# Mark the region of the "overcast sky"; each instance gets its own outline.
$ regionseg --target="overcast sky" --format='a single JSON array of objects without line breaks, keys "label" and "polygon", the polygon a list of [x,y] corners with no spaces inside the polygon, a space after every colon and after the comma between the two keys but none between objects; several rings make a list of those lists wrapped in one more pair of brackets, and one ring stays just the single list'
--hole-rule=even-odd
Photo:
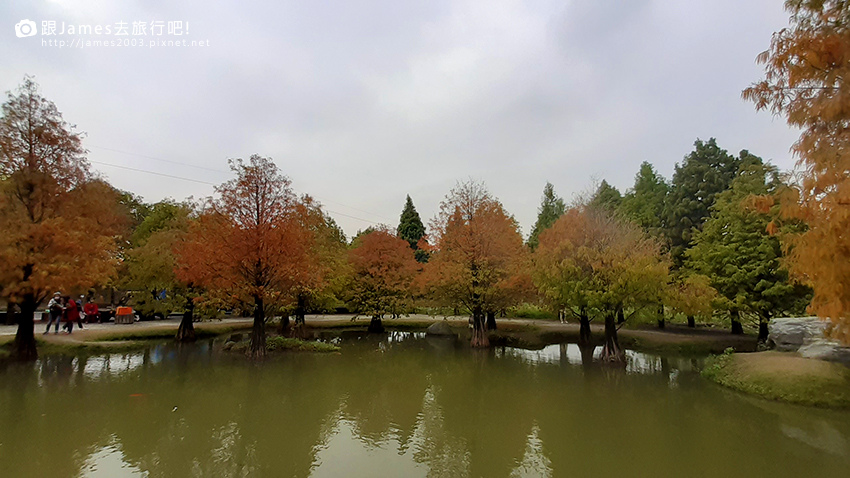
[{"label": "overcast sky", "polygon": [[[230,2],[151,0],[96,2],[85,0],[3,1],[0,5],[0,90],[14,90],[27,73],[35,76],[45,96],[55,102],[68,121],[87,133],[85,144],[94,167],[119,188],[135,192],[150,202],[212,195],[214,185],[229,179],[227,157],[271,156],[299,193],[309,193],[321,201],[350,235],[374,222],[396,226],[406,193],[411,195],[426,224],[449,189],[460,179],[483,180],[529,234],[546,180],[567,200],[602,178],[625,191],[631,184],[641,162],[648,159],[667,178],[698,138],[716,137],[719,145],[733,153],[745,148],[787,170],[794,165],[788,150],[798,135],[781,121],[741,100],[740,91],[763,74],[754,57],[768,47],[771,34],[789,23],[780,0],[595,1],[409,0],[336,1]],[[111,34],[68,35],[69,25],[111,26]],[[23,39],[15,36],[15,25],[24,18],[36,22],[38,34]],[[86,47],[85,41],[119,41],[136,40],[136,47]],[[197,41],[205,46],[138,46],[140,41]],[[58,34],[65,22],[66,35],[45,36],[42,21],[56,21]],[[132,22],[146,22],[146,35],[132,35]],[[50,46],[51,41],[83,42],[83,48]],[[111,165],[188,178],[197,182],[122,169]],[[117,36],[118,22],[126,22],[129,36]],[[163,36],[153,35],[152,24],[163,21]],[[184,22],[173,33],[167,34],[168,22]]]}]

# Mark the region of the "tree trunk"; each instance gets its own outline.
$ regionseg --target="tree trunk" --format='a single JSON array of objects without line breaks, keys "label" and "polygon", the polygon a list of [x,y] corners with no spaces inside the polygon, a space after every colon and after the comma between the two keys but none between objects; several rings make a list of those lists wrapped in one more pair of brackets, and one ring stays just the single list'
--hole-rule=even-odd
[{"label": "tree trunk", "polygon": [[659,304],[659,310],[658,308],[659,317],[657,321],[658,323],[658,328],[660,329],[664,329],[666,325],[665,321],[664,308],[664,304],[662,303],[663,304]]},{"label": "tree trunk", "polygon": [[369,325],[367,331],[371,333],[384,333],[385,330],[382,324],[382,320],[380,315],[373,315]]},{"label": "tree trunk", "polygon": [[179,342],[192,342],[196,340],[196,336],[193,324],[194,316],[194,302],[191,297],[188,298],[182,319],[178,328],[176,339]]},{"label": "tree trunk", "polygon": [[761,319],[759,323],[758,343],[763,344],[767,342],[769,333],[768,327],[768,323],[765,319]]},{"label": "tree trunk", "polygon": [[731,319],[731,333],[733,334],[740,335],[744,333],[742,325],[739,319],[739,312],[737,309],[733,309],[730,311]]},{"label": "tree trunk", "polygon": [[624,311],[622,307],[618,307],[617,312],[617,324],[623,324],[625,321]]},{"label": "tree trunk", "polygon": [[11,357],[16,360],[23,361],[31,361],[36,360],[38,356],[34,334],[34,316],[38,303],[32,294],[26,294],[20,304],[21,311],[16,334],[13,344],[12,343]]},{"label": "tree trunk", "polygon": [[249,353],[250,357],[255,359],[264,358],[266,351],[265,320],[265,315],[263,299],[259,296],[255,296],[254,314],[254,319],[250,342]]},{"label": "tree trunk", "polygon": [[693,315],[688,315],[687,318],[687,323],[688,327],[693,328],[695,328],[695,319]]},{"label": "tree trunk", "polygon": [[286,336],[290,331],[290,318],[288,314],[281,315],[279,330],[279,335]]},{"label": "tree trunk", "polygon": [[592,337],[589,319],[587,315],[586,308],[582,307],[580,311],[580,315],[579,319],[580,323],[580,327],[579,344],[582,345],[590,344]]},{"label": "tree trunk", "polygon": [[297,304],[295,312],[295,324],[305,324],[306,306],[306,297],[304,293],[299,293],[297,297]]},{"label": "tree trunk", "polygon": [[473,308],[473,327],[471,345],[474,348],[484,348],[489,347],[489,339],[485,327],[485,315],[480,307]]},{"label": "tree trunk", "polygon": [[13,325],[17,323],[16,318],[16,308],[15,303],[8,299],[7,306],[7,311],[4,323],[6,325]]},{"label": "tree trunk", "polygon": [[486,326],[487,330],[496,330],[497,328],[495,314],[495,312],[489,311],[486,314]]},{"label": "tree trunk", "polygon": [[602,359],[606,362],[624,362],[624,355],[619,345],[614,313],[610,312],[605,315],[605,343],[602,352]]}]

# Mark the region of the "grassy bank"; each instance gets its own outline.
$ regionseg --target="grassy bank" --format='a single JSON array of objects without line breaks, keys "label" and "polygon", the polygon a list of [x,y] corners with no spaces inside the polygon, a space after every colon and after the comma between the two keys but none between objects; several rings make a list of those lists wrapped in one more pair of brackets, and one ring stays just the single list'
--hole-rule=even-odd
[{"label": "grassy bank", "polygon": [[[95,342],[126,341],[132,341],[175,338],[178,326],[174,325],[164,325],[140,329],[127,329],[125,330],[117,329],[106,331],[91,331],[90,335],[86,336],[86,341]],[[199,323],[194,325],[195,334],[198,339],[218,336],[240,331],[248,330],[253,326],[250,322],[234,324],[213,322],[214,323]]]},{"label": "grassy bank", "polygon": [[[149,341],[173,339],[176,335],[178,324],[156,324],[142,327],[135,325],[122,325],[112,326],[107,330],[101,329],[97,330],[87,327],[81,330],[75,330],[73,334],[46,334],[36,333],[35,337],[39,354],[47,355],[54,354],[76,354],[82,352],[98,353],[137,350],[149,346]],[[195,332],[198,339],[208,338],[245,330],[252,328],[250,322],[211,322],[195,324]],[[8,357],[11,344],[14,339],[12,335],[0,336],[0,358]]]},{"label": "grassy bank", "polygon": [[[669,326],[664,330],[649,327],[623,328],[618,332],[622,347],[644,352],[690,356],[703,356],[713,353],[719,353],[731,346],[737,351],[754,351],[756,347],[755,335],[735,336],[723,330]],[[64,350],[72,353],[82,350],[102,351],[139,349],[146,346],[149,340],[173,340],[179,324],[171,322],[128,325],[111,325],[100,329],[86,328],[71,335],[38,335],[41,353],[55,353]],[[555,320],[501,319],[497,320],[498,330],[488,333],[493,346],[509,346],[530,349],[540,349],[548,345],[568,342],[575,343],[579,337],[579,326],[575,323],[561,323]],[[383,320],[384,327],[389,331],[423,332],[432,324],[444,321],[463,340],[469,340],[470,332],[468,318],[416,315]],[[347,331],[365,331],[371,320],[366,316],[352,320],[351,316],[308,316],[304,329],[318,332],[341,333]],[[194,324],[197,338],[206,338],[250,330],[252,324],[250,320],[227,320]],[[604,335],[601,325],[595,323],[591,325],[594,344],[600,345]],[[272,332],[279,330],[277,321],[267,324],[267,331]],[[13,335],[0,337],[0,350],[4,349],[2,342],[11,342]]]},{"label": "grassy bank", "polygon": [[[341,350],[338,346],[328,343],[276,336],[267,338],[266,345],[266,350],[271,353],[288,351],[297,352],[308,352],[329,353],[338,352]],[[249,346],[249,341],[242,341],[240,342],[229,342],[224,346],[224,350],[245,353]]]},{"label": "grassy bank", "polygon": [[764,398],[811,406],[845,408],[850,406],[850,369],[842,365],[813,359],[802,358],[797,353],[765,352],[742,354],[726,353],[712,357],[708,360],[702,374],[706,378],[724,386],[743,392],[753,394]]}]

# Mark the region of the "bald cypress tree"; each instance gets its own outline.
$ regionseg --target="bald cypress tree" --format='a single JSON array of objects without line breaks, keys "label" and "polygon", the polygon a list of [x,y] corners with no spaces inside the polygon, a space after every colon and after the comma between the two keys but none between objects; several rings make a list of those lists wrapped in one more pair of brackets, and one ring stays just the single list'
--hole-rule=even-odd
[{"label": "bald cypress tree", "polygon": [[406,202],[400,217],[400,222],[398,228],[398,237],[407,241],[414,252],[417,261],[422,262],[427,262],[428,256],[427,252],[419,249],[418,243],[425,235],[425,228],[417,211],[409,195],[407,195]]}]

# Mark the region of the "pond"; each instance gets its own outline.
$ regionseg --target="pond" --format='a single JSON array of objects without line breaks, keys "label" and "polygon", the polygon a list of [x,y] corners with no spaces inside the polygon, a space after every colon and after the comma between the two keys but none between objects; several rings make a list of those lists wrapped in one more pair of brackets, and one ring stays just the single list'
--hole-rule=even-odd
[{"label": "pond", "polygon": [[630,353],[626,369],[612,369],[593,364],[592,350],[583,352],[574,344],[554,345],[535,351],[508,348],[474,351],[449,341],[404,332],[379,336],[348,334],[333,339],[343,347],[340,355],[294,354],[275,357],[258,365],[218,351],[220,343],[204,342],[189,346],[161,343],[139,352],[102,355],[47,356],[30,365],[7,365],[0,369],[0,477],[241,476],[302,477],[444,476],[505,477],[614,475],[619,476],[819,476],[846,476],[850,467],[850,413],[806,408],[752,398],[717,387],[698,376],[701,360]]}]

